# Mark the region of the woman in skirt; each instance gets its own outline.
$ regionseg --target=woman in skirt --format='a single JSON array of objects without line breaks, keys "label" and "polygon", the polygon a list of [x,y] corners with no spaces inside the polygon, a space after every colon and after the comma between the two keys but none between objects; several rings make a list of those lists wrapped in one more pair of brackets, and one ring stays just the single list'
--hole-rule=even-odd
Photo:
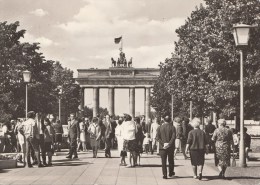
[{"label": "woman in skirt", "polygon": [[97,158],[97,154],[100,142],[101,136],[101,129],[98,123],[98,118],[96,117],[94,117],[91,124],[90,125],[88,129],[88,131],[90,134],[90,142],[93,152],[93,158]]},{"label": "woman in skirt", "polygon": [[225,172],[228,166],[230,166],[231,151],[231,147],[234,148],[233,139],[232,133],[230,129],[226,128],[226,123],[225,119],[219,119],[218,122],[219,127],[214,131],[212,138],[213,141],[215,141],[216,155],[216,167],[217,165],[220,172],[218,177],[224,179],[225,177]]},{"label": "woman in skirt", "polygon": [[[135,122],[133,121],[131,116],[127,114],[126,113],[124,117],[124,121],[122,124],[123,135],[124,143],[124,150],[129,152],[129,158],[131,166],[136,166],[137,162],[137,158],[138,146],[136,141],[136,137],[137,129]],[[131,164],[131,157],[133,157],[133,164]]]},{"label": "woman in skirt", "polygon": [[[200,119],[198,118],[194,118],[192,121],[191,125],[194,127],[194,130],[190,131],[188,135],[187,143],[186,148],[186,152],[187,154],[190,149],[191,162],[193,170],[194,175],[193,178],[201,180],[202,178],[202,172],[204,164],[205,158],[205,152],[207,152],[207,143],[206,136],[204,131],[200,130],[199,125],[200,127]],[[197,175],[197,169],[199,173],[199,175]]]}]

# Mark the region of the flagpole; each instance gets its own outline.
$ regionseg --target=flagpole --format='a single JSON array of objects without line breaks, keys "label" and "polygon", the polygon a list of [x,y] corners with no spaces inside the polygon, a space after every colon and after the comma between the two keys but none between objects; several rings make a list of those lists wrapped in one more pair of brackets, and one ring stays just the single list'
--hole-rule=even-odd
[{"label": "flagpole", "polygon": [[121,38],[121,50],[123,53],[123,36],[121,36],[122,40]]}]

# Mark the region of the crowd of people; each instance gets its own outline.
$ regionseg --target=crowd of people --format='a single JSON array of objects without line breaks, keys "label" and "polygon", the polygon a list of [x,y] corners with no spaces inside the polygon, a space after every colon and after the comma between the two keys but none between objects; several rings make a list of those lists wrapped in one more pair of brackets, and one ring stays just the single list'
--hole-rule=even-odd
[{"label": "crowd of people", "polygon": [[[129,165],[133,167],[138,166],[138,156],[140,166],[140,157],[142,153],[148,153],[160,155],[162,164],[162,168],[163,178],[166,179],[175,175],[174,166],[174,161],[177,160],[177,153],[181,152],[185,160],[190,159],[193,171],[193,178],[201,180],[205,158],[205,154],[210,152],[214,153],[215,159],[215,164],[219,170],[219,178],[224,179],[226,170],[230,163],[231,156],[235,156],[238,152],[239,144],[239,135],[237,130],[233,128],[229,129],[226,125],[225,119],[218,119],[216,126],[212,124],[212,120],[208,119],[205,128],[201,128],[201,121],[198,117],[191,120],[177,117],[172,121],[169,115],[162,118],[157,117],[153,120],[149,119],[146,120],[144,116],[132,118],[129,114],[125,114],[117,119],[108,115],[103,118],[99,117],[87,118],[78,118],[74,114],[70,114],[68,121],[68,134],[69,152],[66,158],[71,159],[78,159],[78,151],[85,151],[92,150],[93,158],[97,158],[102,144],[104,145],[105,157],[111,158],[111,149],[117,147],[119,156],[121,157],[120,166],[127,166],[126,157],[129,157]],[[4,125],[2,130],[4,134],[4,152],[21,152],[22,154],[19,160],[29,167],[36,165],[39,167],[48,166],[52,166],[52,157],[55,152],[61,151],[61,146],[63,142],[63,127],[60,121],[51,116],[42,115],[29,111],[26,120],[21,119],[13,120],[9,123]],[[245,140],[246,156],[248,156],[247,152],[250,148],[251,138],[247,133],[246,127],[244,136]],[[167,159],[168,161],[168,177],[167,174]]]}]

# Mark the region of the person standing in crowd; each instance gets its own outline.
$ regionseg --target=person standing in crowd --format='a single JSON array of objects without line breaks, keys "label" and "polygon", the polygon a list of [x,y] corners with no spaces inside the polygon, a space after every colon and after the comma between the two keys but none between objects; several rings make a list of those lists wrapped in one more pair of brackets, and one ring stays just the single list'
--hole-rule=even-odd
[{"label": "person standing in crowd", "polygon": [[212,124],[213,121],[210,119],[207,120],[208,123],[205,127],[206,136],[208,141],[209,147],[209,152],[215,152],[215,148],[214,143],[211,139],[216,128],[215,125]]},{"label": "person standing in crowd", "polygon": [[78,118],[79,123],[80,135],[80,139],[78,145],[77,150],[80,151],[80,147],[81,145],[84,152],[86,151],[86,135],[85,130],[86,132],[86,126],[84,120],[83,122],[84,118],[80,119],[82,118]]},{"label": "person standing in crowd", "polygon": [[182,137],[183,135],[181,142],[181,150],[184,156],[184,158],[185,160],[189,158],[186,153],[185,150],[188,137],[189,132],[194,129],[193,128],[189,123],[190,122],[188,118],[186,117],[184,117],[182,123],[183,134]]},{"label": "person standing in crowd", "polygon": [[149,145],[149,150],[152,154],[152,142],[150,132],[151,134],[151,126],[152,122],[151,118],[147,118],[147,121],[145,125],[145,129],[144,133],[146,134],[147,132],[149,141],[148,147]]},{"label": "person standing in crowd", "polygon": [[[45,152],[47,153],[48,159],[48,164],[45,166],[52,166],[52,157],[54,150],[54,145],[55,131],[52,125],[51,124],[50,120],[47,118],[45,118],[44,121],[44,126],[43,130],[44,136],[44,144]],[[45,158],[45,162],[46,164],[46,160]],[[46,157],[46,154],[45,155]]]},{"label": "person standing in crowd", "polygon": [[18,119],[15,129],[15,131],[17,134],[18,143],[20,150],[20,151],[22,154],[22,161],[20,162],[24,163],[24,167],[25,165],[25,158],[26,152],[25,154],[26,150],[25,139],[23,130],[21,129],[23,122],[23,120],[22,119]]},{"label": "person standing in crowd", "polygon": [[38,167],[43,167],[40,160],[39,143],[39,133],[35,119],[36,115],[34,111],[29,111],[27,114],[28,119],[23,123],[24,134],[26,139],[26,153],[27,163],[28,167],[32,167],[31,160],[30,161],[31,155],[31,151],[34,150],[38,163]]},{"label": "person standing in crowd", "polygon": [[174,125],[176,130],[176,134],[175,147],[174,155],[174,159],[178,159],[176,157],[177,152],[180,151],[181,147],[181,141],[183,137],[183,129],[181,123],[181,119],[178,117],[176,117],[174,121]]},{"label": "person standing in crowd", "polygon": [[106,115],[105,119],[104,124],[106,128],[105,135],[105,157],[109,157],[110,159],[111,155],[111,139],[112,127],[110,117],[109,115]]},{"label": "person standing in crowd", "polygon": [[166,164],[167,158],[168,156],[169,170],[169,177],[171,177],[175,175],[174,168],[174,160],[173,155],[175,148],[176,131],[174,126],[171,124],[170,123],[171,120],[169,116],[165,116],[164,121],[164,122],[157,130],[157,139],[159,142],[159,150],[161,157],[162,167],[163,179],[167,179],[167,166]]},{"label": "person standing in crowd", "polygon": [[61,150],[62,138],[62,134],[64,133],[62,125],[60,120],[57,120],[57,121],[53,123],[53,127],[55,132],[55,136],[54,145],[55,151],[60,152]]},{"label": "person standing in crowd", "polygon": [[233,150],[233,140],[232,133],[229,129],[224,126],[226,126],[226,122],[225,119],[219,119],[218,122],[218,127],[214,132],[212,138],[212,139],[215,143],[216,157],[216,165],[217,165],[220,172],[219,175],[219,177],[225,179],[225,173],[228,166],[230,166],[231,148],[231,146]]},{"label": "person standing in crowd", "polygon": [[88,152],[88,149],[91,149],[90,142],[90,133],[89,135],[88,130],[90,123],[89,118],[87,117],[84,118],[85,128],[86,128],[85,131],[86,136],[85,134],[86,140],[86,148]]},{"label": "person standing in crowd", "polygon": [[[47,166],[46,159],[45,142],[44,139],[44,131],[45,127],[44,122],[44,116],[38,113],[36,113],[36,117],[35,119],[38,130],[39,135],[39,139],[38,140],[40,152],[42,159],[42,163],[45,166]],[[41,161],[37,161],[37,162],[41,162]]]},{"label": "person standing in crowd", "polygon": [[103,121],[101,117],[97,116],[98,120],[98,123],[100,127],[101,131],[101,135],[99,144],[99,148],[102,149],[104,148],[105,135],[106,131],[106,127],[103,122],[104,121],[105,123],[105,118]]},{"label": "person standing in crowd", "polygon": [[126,157],[126,153],[123,149],[123,145],[124,139],[123,141],[122,131],[123,133],[122,128],[123,119],[121,116],[118,121],[118,124],[115,130],[115,134],[117,139],[118,147],[118,151],[121,158],[121,162],[120,165],[122,166],[126,166],[125,157]]},{"label": "person standing in crowd", "polygon": [[[202,178],[202,174],[205,158],[205,153],[207,150],[207,143],[206,136],[205,132],[200,129],[200,124],[201,122],[199,118],[194,118],[191,123],[194,128],[194,130],[190,131],[188,135],[187,143],[186,148],[186,152],[187,154],[189,150],[190,151],[192,170],[193,168],[193,174],[194,174],[193,178],[201,180]],[[197,175],[197,170],[199,173],[199,175]]]},{"label": "person standing in crowd", "polygon": [[234,128],[229,129],[231,130],[233,138],[234,148],[234,153],[238,153],[239,151],[239,139],[237,130]]},{"label": "person standing in crowd", "polygon": [[72,155],[74,155],[73,159],[77,159],[78,158],[77,149],[77,141],[79,141],[80,133],[79,128],[78,121],[75,117],[75,114],[71,113],[73,114],[70,114],[70,122],[68,124],[69,126],[68,135],[70,143],[70,148],[69,155],[65,158],[71,159],[72,157]]},{"label": "person standing in crowd", "polygon": [[9,131],[11,144],[12,148],[11,151],[13,152],[17,152],[18,150],[17,142],[17,138],[15,132],[15,127],[17,122],[15,121],[17,120],[11,120],[10,122],[10,126]]},{"label": "person standing in crowd", "polygon": [[2,130],[4,137],[3,136],[4,140],[4,145],[3,152],[5,153],[10,152],[11,144],[9,133],[8,124],[10,123],[6,122],[3,124]]},{"label": "person standing in crowd", "polygon": [[88,130],[88,131],[90,134],[90,143],[92,148],[93,154],[93,158],[97,158],[97,154],[99,147],[101,136],[101,128],[98,123],[98,121],[99,121],[97,117],[94,117],[92,120],[92,122],[89,127]]},{"label": "person standing in crowd", "polygon": [[135,121],[137,131],[136,136],[136,140],[138,147],[138,152],[137,150],[138,154],[136,155],[143,153],[143,145],[144,137],[145,137],[143,133],[142,127],[140,123],[140,119],[139,117],[135,117],[134,121]]},{"label": "person standing in crowd", "polygon": [[[126,114],[124,116],[124,121],[122,124],[123,135],[124,143],[124,149],[125,151],[129,151],[129,161],[132,166],[135,167],[137,163],[137,154],[138,148],[136,140],[136,136],[137,130],[136,125],[132,119],[132,118],[130,115]],[[133,164],[131,164],[131,154],[133,158]]]},{"label": "person standing in crowd", "polygon": [[247,129],[248,128],[244,127],[244,135],[245,149],[245,156],[248,161],[249,159],[249,154],[248,154],[250,149],[251,143],[251,136],[247,133]]},{"label": "person standing in crowd", "polygon": [[152,144],[152,149],[151,153],[152,155],[158,146],[157,145],[157,143],[156,136],[158,127],[160,126],[159,123],[160,121],[158,117],[156,117],[151,125],[151,129],[150,133]]},{"label": "person standing in crowd", "polygon": [[111,148],[114,149],[115,148],[117,143],[116,142],[115,134],[115,130],[117,126],[116,120],[114,119],[116,119],[115,116],[111,116],[111,120],[110,118],[112,130],[110,135],[111,141]]}]

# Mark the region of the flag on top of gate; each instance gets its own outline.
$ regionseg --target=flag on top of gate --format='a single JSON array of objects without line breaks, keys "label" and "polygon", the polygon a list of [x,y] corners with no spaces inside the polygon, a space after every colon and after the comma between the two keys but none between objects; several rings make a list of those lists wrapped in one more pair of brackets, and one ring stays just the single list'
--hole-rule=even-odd
[{"label": "flag on top of gate", "polygon": [[121,43],[120,42],[122,38],[122,36],[114,39],[115,44]]}]

